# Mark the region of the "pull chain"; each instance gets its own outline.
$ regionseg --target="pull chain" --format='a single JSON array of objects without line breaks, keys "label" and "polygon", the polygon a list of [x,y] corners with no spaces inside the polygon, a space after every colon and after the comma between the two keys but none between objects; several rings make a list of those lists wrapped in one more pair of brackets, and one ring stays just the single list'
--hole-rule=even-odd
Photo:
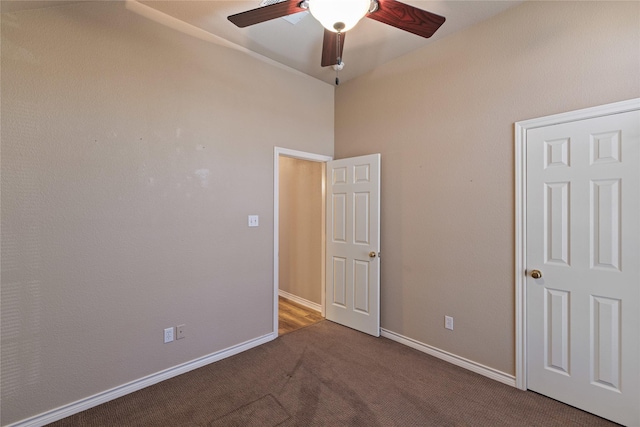
[{"label": "pull chain", "polygon": [[341,33],[337,32],[336,42],[337,62],[336,67],[335,65],[336,75],[335,82],[336,86],[340,84],[338,75],[340,68],[341,62],[341,54],[340,50],[341,42],[340,44],[341,37]]}]

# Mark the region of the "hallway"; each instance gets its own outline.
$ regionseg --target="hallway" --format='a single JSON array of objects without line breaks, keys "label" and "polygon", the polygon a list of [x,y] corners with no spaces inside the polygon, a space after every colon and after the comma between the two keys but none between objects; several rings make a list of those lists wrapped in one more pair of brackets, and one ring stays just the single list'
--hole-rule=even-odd
[{"label": "hallway", "polygon": [[279,296],[279,309],[278,334],[280,336],[293,331],[313,324],[323,320],[323,318],[320,313],[285,298]]}]

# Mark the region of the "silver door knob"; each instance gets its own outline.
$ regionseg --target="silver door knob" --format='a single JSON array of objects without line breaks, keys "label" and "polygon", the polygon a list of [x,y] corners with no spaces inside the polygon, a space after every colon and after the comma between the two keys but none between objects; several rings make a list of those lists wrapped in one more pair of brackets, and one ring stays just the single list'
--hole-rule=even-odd
[{"label": "silver door knob", "polygon": [[542,275],[541,271],[537,270],[532,270],[531,273],[531,277],[535,279],[538,279],[542,277]]}]

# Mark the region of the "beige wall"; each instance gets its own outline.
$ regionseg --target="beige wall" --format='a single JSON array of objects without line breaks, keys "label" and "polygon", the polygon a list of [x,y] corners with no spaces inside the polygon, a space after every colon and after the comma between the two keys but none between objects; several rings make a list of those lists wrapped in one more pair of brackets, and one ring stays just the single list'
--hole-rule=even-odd
[{"label": "beige wall", "polygon": [[[393,61],[371,73],[339,86],[336,92],[336,159],[380,151],[382,155],[382,212],[381,321],[384,328],[509,374],[515,374],[514,301],[514,122],[640,96],[640,2],[530,2],[511,9],[487,21],[439,41],[418,52]],[[454,332],[443,329],[445,314],[454,316]]]},{"label": "beige wall", "polygon": [[[333,88],[329,84],[255,60],[244,54],[185,36],[127,11],[122,3],[99,2],[2,15],[1,135],[2,171],[2,367],[1,424],[6,425],[272,332],[273,300],[273,146],[278,146],[328,155],[333,155]],[[163,345],[163,328],[186,323],[186,339]],[[260,214],[260,228],[247,228],[247,214]],[[305,111],[308,118],[300,122],[291,111]]]},{"label": "beige wall", "polygon": [[321,296],[323,260],[323,208],[322,179],[324,163],[315,162],[280,156],[279,163],[279,288],[284,291],[314,303],[321,304]]}]

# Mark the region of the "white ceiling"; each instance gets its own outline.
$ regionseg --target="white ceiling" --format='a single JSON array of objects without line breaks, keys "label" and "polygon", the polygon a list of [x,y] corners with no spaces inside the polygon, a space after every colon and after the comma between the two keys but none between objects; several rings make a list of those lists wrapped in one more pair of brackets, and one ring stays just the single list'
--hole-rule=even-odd
[{"label": "white ceiling", "polygon": [[[259,7],[260,0],[245,1],[241,0],[228,1],[186,0],[161,1],[157,0],[143,0],[129,8],[146,16],[154,15],[156,21],[188,33],[193,33],[194,27],[282,64],[329,83],[333,83],[336,74],[332,67],[320,67],[323,27],[305,11],[297,23],[293,24],[284,19],[277,19],[245,28],[238,28],[227,20],[227,16]],[[502,0],[496,1],[474,0],[455,1],[449,0],[406,0],[402,2],[446,17],[446,22],[429,40],[370,19],[365,18],[346,34],[343,58],[346,67],[339,73],[341,83],[366,73],[395,58],[425,47],[439,39],[484,20],[522,2],[522,0]],[[77,1],[32,0],[22,1],[2,0],[2,13],[26,9],[66,5]],[[157,11],[162,13],[146,13]]]}]

